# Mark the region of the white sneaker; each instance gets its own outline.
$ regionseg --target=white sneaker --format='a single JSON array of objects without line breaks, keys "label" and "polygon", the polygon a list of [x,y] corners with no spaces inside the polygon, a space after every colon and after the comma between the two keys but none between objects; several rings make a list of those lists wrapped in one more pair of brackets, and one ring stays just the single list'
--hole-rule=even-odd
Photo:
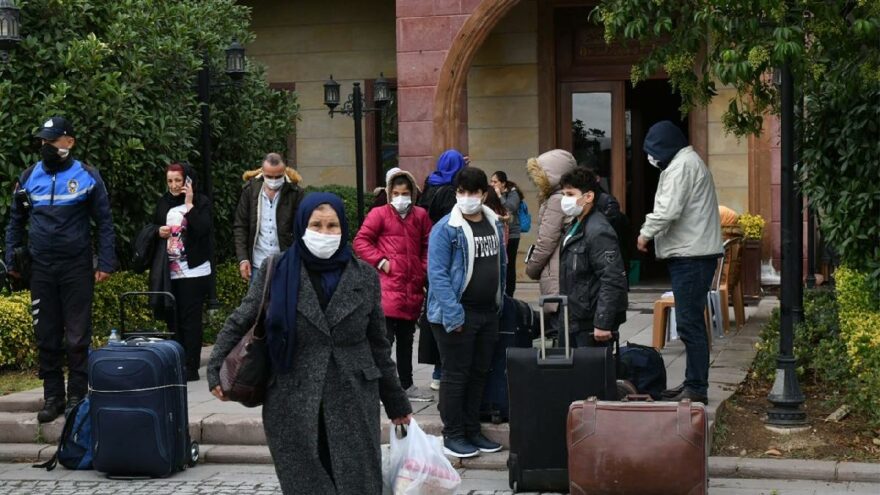
[{"label": "white sneaker", "polygon": [[430,384],[430,389],[435,391],[439,391],[441,382],[439,379],[432,379],[431,383]]},{"label": "white sneaker", "polygon": [[405,390],[407,396],[410,401],[415,402],[428,402],[433,401],[434,398],[432,393],[425,391],[420,390],[418,387],[413,384],[409,388]]}]

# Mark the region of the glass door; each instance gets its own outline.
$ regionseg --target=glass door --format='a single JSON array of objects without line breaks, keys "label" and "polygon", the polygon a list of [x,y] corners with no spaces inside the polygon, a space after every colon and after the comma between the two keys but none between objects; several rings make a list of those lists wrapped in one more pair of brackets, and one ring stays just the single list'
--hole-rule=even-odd
[{"label": "glass door", "polygon": [[579,165],[587,166],[597,172],[604,187],[618,199],[622,211],[626,212],[626,151],[629,141],[624,100],[624,81],[619,81],[561,83],[560,88],[559,131],[558,142],[561,148],[571,151]]}]

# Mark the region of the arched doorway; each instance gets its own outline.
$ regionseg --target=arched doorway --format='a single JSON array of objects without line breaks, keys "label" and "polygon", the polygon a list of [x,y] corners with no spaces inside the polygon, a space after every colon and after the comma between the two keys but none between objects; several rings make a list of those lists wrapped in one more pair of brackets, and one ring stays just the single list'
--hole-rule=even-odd
[{"label": "arched doorway", "polygon": [[456,36],[445,59],[438,82],[434,100],[433,128],[434,126],[433,147],[435,156],[439,156],[443,150],[450,148],[460,148],[461,108],[461,98],[466,85],[468,72],[475,55],[489,34],[496,26],[521,0],[483,0],[466,21]]}]

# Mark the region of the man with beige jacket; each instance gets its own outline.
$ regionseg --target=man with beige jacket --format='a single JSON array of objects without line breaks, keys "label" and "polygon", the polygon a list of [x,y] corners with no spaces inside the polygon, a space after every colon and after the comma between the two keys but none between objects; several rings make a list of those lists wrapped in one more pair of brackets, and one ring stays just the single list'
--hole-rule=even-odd
[{"label": "man with beige jacket", "polygon": [[685,379],[681,385],[664,392],[664,399],[673,400],[690,399],[697,402],[707,403],[709,362],[709,345],[703,313],[718,259],[723,252],[718,204],[712,174],[678,127],[670,121],[662,121],[653,125],[647,133],[643,147],[652,166],[661,170],[653,211],[647,215],[638,239],[639,251],[647,252],[649,242],[653,239],[656,257],[667,261],[676,308],[677,331],[685,345],[687,353]]}]

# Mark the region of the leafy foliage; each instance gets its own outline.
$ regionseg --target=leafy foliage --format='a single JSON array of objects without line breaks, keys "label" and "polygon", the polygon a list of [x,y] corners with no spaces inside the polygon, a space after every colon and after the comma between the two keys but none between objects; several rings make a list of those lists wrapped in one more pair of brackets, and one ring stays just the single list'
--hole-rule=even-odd
[{"label": "leafy foliage", "polygon": [[880,3],[875,0],[742,0],[733,2],[728,0],[603,0],[594,12],[593,18],[604,23],[606,41],[633,41],[653,47],[649,55],[631,69],[634,84],[664,69],[673,87],[681,94],[683,115],[696,106],[707,104],[716,94],[716,83],[736,89],[722,120],[726,130],[740,136],[761,133],[765,114],[779,111],[778,91],[772,82],[771,70],[789,62],[796,85],[805,97],[804,120],[798,127],[803,137],[800,172],[802,190],[818,213],[824,239],[836,248],[845,263],[870,274],[872,291],[880,293],[880,181],[880,104]]},{"label": "leafy foliage", "polygon": [[203,339],[205,343],[214,343],[228,316],[239,306],[247,291],[249,286],[247,282],[241,278],[237,263],[232,262],[219,265],[216,277],[217,297],[221,307],[218,311],[208,311],[204,329],[204,335]]},{"label": "leafy foliage", "polygon": [[[128,260],[129,240],[150,219],[157,198],[165,191],[164,166],[172,160],[186,160],[199,165],[200,108],[194,84],[206,53],[213,82],[227,83],[224,49],[233,37],[245,42],[253,37],[247,30],[249,9],[232,0],[121,0],[110,2],[94,0],[30,0],[20,2],[24,40],[11,53],[10,63],[0,66],[0,216],[7,217],[13,183],[25,168],[38,160],[38,149],[31,137],[46,117],[57,114],[68,116],[78,132],[74,155],[99,168],[108,188],[118,237],[117,246],[122,262]],[[240,189],[241,170],[254,167],[267,151],[284,152],[298,107],[293,95],[269,89],[264,77],[264,69],[252,64],[240,86],[218,86],[211,92],[212,149],[216,239],[231,239],[231,220]],[[232,253],[231,243],[217,243],[220,259]]]},{"label": "leafy foliage", "polygon": [[[23,291],[7,295],[0,295],[0,369],[8,368],[27,369],[37,365],[37,351],[30,312],[30,292]],[[95,290],[92,311],[92,348],[105,345],[112,329],[120,329],[120,315],[119,296],[125,292],[148,290],[147,274],[122,271],[112,275],[107,281],[95,285]],[[217,274],[217,293],[221,306],[219,310],[206,313],[204,343],[213,343],[218,333],[229,314],[238,307],[247,289],[247,283],[239,277],[237,264],[231,262],[218,265]],[[146,298],[126,303],[126,330],[166,330],[165,322],[156,322]]]},{"label": "leafy foliage", "polygon": [[[880,425],[880,413],[876,406],[880,400],[880,305],[869,290],[868,275],[842,266],[836,273],[837,286],[835,291],[820,289],[806,292],[804,303],[804,322],[796,326],[794,333],[794,353],[797,359],[797,369],[800,376],[822,384],[829,393],[839,396],[841,401],[850,404],[863,413],[875,423]],[[775,372],[779,340],[779,311],[775,311],[770,320],[761,331],[757,354],[752,368],[754,373],[766,380],[771,380]]]},{"label": "leafy foliage", "polygon": [[11,367],[28,368],[36,365],[36,347],[33,338],[32,318],[30,314],[30,295],[26,292],[21,292],[8,296],[0,296],[0,368]]},{"label": "leafy foliage", "polygon": [[750,239],[762,239],[765,225],[765,221],[761,215],[745,213],[738,218],[738,225],[742,228],[745,238]]}]

